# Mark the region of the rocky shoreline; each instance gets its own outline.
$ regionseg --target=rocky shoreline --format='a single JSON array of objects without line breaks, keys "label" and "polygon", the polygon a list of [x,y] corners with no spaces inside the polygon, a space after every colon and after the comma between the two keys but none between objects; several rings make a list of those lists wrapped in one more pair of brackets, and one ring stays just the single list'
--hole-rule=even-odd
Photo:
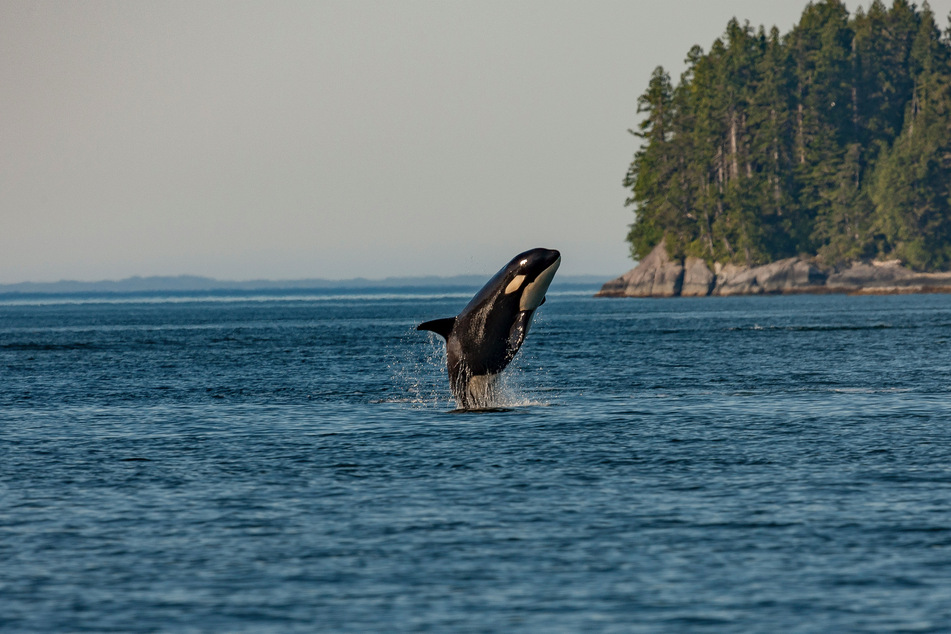
[{"label": "rocky shoreline", "polygon": [[856,262],[845,268],[835,269],[822,269],[812,262],[801,258],[791,258],[755,267],[716,263],[712,271],[701,258],[689,257],[682,261],[670,259],[662,242],[634,268],[623,275],[604,284],[595,297],[683,297],[818,293],[865,294],[934,293],[951,293],[951,272],[939,273],[919,273],[902,266],[899,261]]}]

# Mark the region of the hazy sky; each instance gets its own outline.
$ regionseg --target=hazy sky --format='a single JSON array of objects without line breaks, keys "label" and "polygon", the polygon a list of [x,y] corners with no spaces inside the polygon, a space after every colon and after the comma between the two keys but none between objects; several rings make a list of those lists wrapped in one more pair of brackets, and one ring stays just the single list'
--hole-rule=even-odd
[{"label": "hazy sky", "polygon": [[[230,279],[492,273],[518,251],[541,245],[563,251],[562,273],[617,275],[631,267],[624,238],[632,217],[621,182],[637,144],[625,131],[637,124],[636,101],[657,64],[678,75],[691,44],[708,48],[732,16],[788,31],[798,20],[806,0],[451,1],[149,2],[0,1],[0,282],[115,279],[135,275],[198,274]],[[951,0],[930,3],[944,27]]]}]

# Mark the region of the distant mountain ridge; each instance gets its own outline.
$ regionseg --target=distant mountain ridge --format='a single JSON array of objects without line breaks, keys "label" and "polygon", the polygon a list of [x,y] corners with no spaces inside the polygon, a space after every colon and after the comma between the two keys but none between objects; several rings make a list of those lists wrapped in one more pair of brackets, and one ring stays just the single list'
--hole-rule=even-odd
[{"label": "distant mountain ridge", "polygon": [[[390,277],[379,279],[355,278],[344,280],[330,280],[317,278],[293,280],[264,280],[230,281],[201,276],[183,275],[179,276],[135,276],[119,280],[88,281],[26,282],[0,285],[0,295],[116,294],[143,293],[194,293],[230,291],[243,292],[261,291],[265,292],[348,289],[383,289],[453,287],[479,287],[486,282],[489,276],[481,275]],[[553,288],[600,286],[608,276],[582,275],[556,277]]]}]

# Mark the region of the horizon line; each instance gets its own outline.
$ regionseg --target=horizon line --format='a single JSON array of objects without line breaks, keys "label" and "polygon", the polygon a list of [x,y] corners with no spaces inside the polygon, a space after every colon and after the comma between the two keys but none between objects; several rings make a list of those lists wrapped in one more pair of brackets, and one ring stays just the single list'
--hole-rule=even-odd
[{"label": "horizon line", "polygon": [[[357,277],[340,279],[318,278],[273,279],[261,278],[238,280],[225,280],[203,275],[182,274],[178,275],[135,275],[119,279],[84,280],[70,279],[38,282],[32,281],[0,283],[0,293],[6,294],[21,293],[62,293],[100,291],[122,292],[244,290],[265,290],[321,288],[354,286],[365,288],[377,286],[388,287],[399,287],[451,285],[475,286],[487,278],[485,274],[423,275],[390,276],[382,278]],[[610,275],[582,274],[567,274],[555,280],[563,283],[584,284],[601,283],[614,277]]]},{"label": "horizon line", "polygon": [[[119,278],[114,277],[91,279],[70,278],[65,277],[54,280],[40,280],[30,279],[13,282],[0,282],[0,287],[27,284],[90,283],[114,283],[143,280],[196,280],[220,282],[224,283],[275,282],[300,282],[313,281],[332,282],[361,281],[383,281],[413,279],[449,279],[471,277],[491,277],[492,273],[459,273],[442,275],[422,274],[391,275],[383,277],[356,276],[343,278],[314,276],[302,277],[260,277],[238,278],[221,278],[208,275],[183,273],[181,274],[137,274],[129,275]],[[613,275],[616,277],[616,273],[569,273],[558,277],[605,277]]]}]

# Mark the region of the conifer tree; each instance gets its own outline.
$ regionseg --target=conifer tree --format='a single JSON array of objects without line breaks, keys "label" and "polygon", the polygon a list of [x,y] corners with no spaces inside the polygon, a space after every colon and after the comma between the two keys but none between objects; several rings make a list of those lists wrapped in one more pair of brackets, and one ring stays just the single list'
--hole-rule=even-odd
[{"label": "conifer tree", "polygon": [[872,193],[875,209],[874,227],[881,255],[898,257],[913,267],[922,270],[947,267],[951,260],[951,79],[948,50],[942,42],[931,12],[926,6],[921,17],[921,24],[914,42],[911,60],[916,77],[911,99],[906,106],[902,131],[875,175]]},{"label": "conifer tree", "polygon": [[639,126],[638,131],[628,131],[645,142],[637,152],[623,184],[633,190],[626,204],[636,204],[641,211],[631,228],[628,238],[631,244],[632,257],[642,258],[664,237],[664,233],[677,223],[676,213],[666,195],[669,184],[674,177],[675,159],[669,136],[673,133],[670,129],[672,92],[669,76],[662,67],[657,67],[652,74],[647,90],[638,100],[638,113],[645,113],[645,117]]}]

